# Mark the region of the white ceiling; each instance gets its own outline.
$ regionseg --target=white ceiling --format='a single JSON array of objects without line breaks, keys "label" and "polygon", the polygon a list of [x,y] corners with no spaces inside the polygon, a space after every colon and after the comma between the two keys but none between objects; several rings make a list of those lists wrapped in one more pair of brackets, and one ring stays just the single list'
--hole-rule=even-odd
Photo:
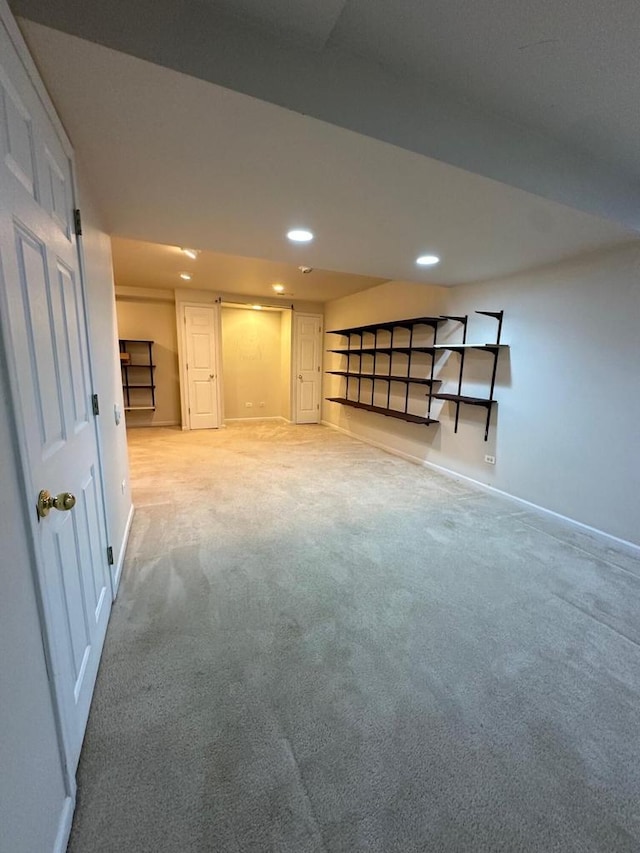
[{"label": "white ceiling", "polygon": [[[414,153],[47,28],[25,22],[25,34],[73,142],[89,174],[110,233],[130,239],[177,246],[188,245],[215,252],[382,278],[452,285],[498,277],[634,238],[629,229]],[[301,224],[314,230],[317,239],[308,246],[291,245],[285,238],[286,230]],[[420,270],[414,262],[417,255],[433,251],[443,259],[438,267]]]},{"label": "white ceiling", "polygon": [[275,0],[113,0],[9,0],[15,12],[25,18],[293,110],[515,186],[541,196],[640,229],[640,111],[638,107],[640,4],[635,0],[441,0]]},{"label": "white ceiling", "polygon": [[[536,129],[625,168],[640,178],[639,146],[640,132],[640,3],[633,0],[443,0],[348,0],[326,44],[378,61],[398,74],[411,75],[448,89],[491,112]],[[236,0],[215,3],[229,10]],[[253,0],[252,5],[257,20],[259,0]]]},{"label": "white ceiling", "polygon": [[[328,271],[314,268],[311,273],[302,273],[296,265],[205,251],[200,252],[195,260],[190,259],[178,247],[112,237],[113,264],[119,287],[141,287],[165,289],[209,290],[280,301],[289,306],[292,300],[321,303],[373,287],[384,282],[384,279]],[[285,291],[280,295],[271,288],[274,283],[285,285]],[[179,275],[184,272],[193,275],[190,281],[182,281]]]},{"label": "white ceiling", "polygon": [[207,5],[232,16],[245,23],[263,27],[275,35],[294,40],[302,40],[308,48],[319,49],[325,46],[343,12],[346,0],[291,0],[271,0],[267,3],[262,0],[228,0],[224,3],[217,0],[203,0]]}]

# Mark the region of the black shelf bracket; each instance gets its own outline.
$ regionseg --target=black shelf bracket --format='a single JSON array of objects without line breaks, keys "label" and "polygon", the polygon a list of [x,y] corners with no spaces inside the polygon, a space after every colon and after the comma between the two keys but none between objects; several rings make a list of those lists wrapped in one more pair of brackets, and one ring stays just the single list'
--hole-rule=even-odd
[{"label": "black shelf bracket", "polygon": [[[461,324],[463,329],[462,345],[466,344],[467,338],[468,315],[458,316],[460,315],[442,315],[445,320],[449,320]],[[462,390],[462,382],[466,349],[460,349],[459,352],[460,357],[457,396],[460,397]],[[454,433],[457,433],[459,423],[460,399],[456,400],[454,429]]]},{"label": "black shelf bracket", "polygon": [[497,366],[499,351],[504,311],[502,310],[497,312],[483,311],[476,311],[476,313],[487,316],[492,317],[497,320],[498,324],[495,346],[493,353],[493,366],[490,385],[489,399],[490,403],[487,407],[487,414],[485,428],[485,441],[488,441],[488,434],[490,423],[492,404],[494,401],[494,393],[497,370]]},{"label": "black shelf bracket", "polygon": [[[458,430],[460,406],[463,404],[486,408],[486,416],[484,438],[487,442],[490,424],[491,412],[495,402],[494,393],[497,369],[497,361],[501,346],[500,341],[504,311],[487,311],[479,310],[474,313],[491,317],[497,320],[498,326],[495,343],[479,344],[467,344],[466,339],[468,316],[443,315],[444,319],[460,322],[464,324],[463,343],[456,348],[456,344],[451,346],[452,351],[457,351],[460,355],[460,368],[457,393],[430,393],[437,399],[449,401],[455,403],[456,407],[454,433]],[[488,398],[473,397],[462,394],[462,381],[466,348],[471,348],[492,353],[493,361],[489,395]]]}]

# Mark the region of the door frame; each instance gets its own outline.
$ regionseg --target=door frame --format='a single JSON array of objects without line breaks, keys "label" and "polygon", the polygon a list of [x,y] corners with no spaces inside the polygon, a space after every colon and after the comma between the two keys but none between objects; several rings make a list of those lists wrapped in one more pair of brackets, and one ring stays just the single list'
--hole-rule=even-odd
[{"label": "door frame", "polygon": [[[67,798],[58,837],[62,840],[67,822],[70,830],[76,791],[75,774],[68,759],[71,752],[63,710],[64,706],[56,672],[56,642],[52,625],[52,609],[44,580],[43,557],[39,540],[34,500],[35,496],[30,493],[34,479],[25,437],[25,428],[20,400],[17,366],[11,344],[11,335],[6,288],[0,288],[0,351],[3,357],[9,395],[9,416],[13,448],[16,457],[19,480],[19,492],[18,499],[24,518],[28,552],[30,556],[29,567],[32,578],[39,621],[61,766]],[[73,148],[38,72],[32,57],[6,1],[0,0],[0,25],[5,29],[41,104],[57,135],[69,163],[71,179],[69,203],[76,207],[78,195],[76,168]],[[77,272],[82,304],[81,322],[86,341],[89,381],[92,391],[95,391],[92,342],[87,308],[86,285],[86,269],[81,238],[75,236],[75,244],[78,263]],[[100,522],[104,530],[105,542],[110,542],[105,495],[103,449],[97,421],[95,416],[92,425],[96,440],[96,451],[101,483],[99,494],[101,501]],[[115,596],[113,570],[110,566],[111,602]]]},{"label": "door frame", "polygon": [[320,423],[322,415],[323,357],[324,321],[324,315],[308,312],[300,312],[292,311],[291,356],[291,411],[292,423],[297,424],[298,400],[299,388],[298,375],[299,371],[298,362],[298,329],[297,318],[305,317],[312,318],[319,323],[318,339],[319,365],[319,380],[320,386],[318,415],[316,423]]},{"label": "door frame", "polygon": [[222,366],[221,325],[220,298],[216,298],[214,302],[200,302],[190,299],[182,299],[176,290],[176,311],[179,382],[181,409],[181,422],[183,431],[191,430],[191,423],[189,411],[189,397],[188,376],[186,367],[187,361],[187,345],[185,332],[186,322],[185,308],[189,307],[200,308],[212,308],[214,312],[215,334],[216,377],[215,381],[217,396],[217,414],[218,428],[223,427],[223,389]]}]

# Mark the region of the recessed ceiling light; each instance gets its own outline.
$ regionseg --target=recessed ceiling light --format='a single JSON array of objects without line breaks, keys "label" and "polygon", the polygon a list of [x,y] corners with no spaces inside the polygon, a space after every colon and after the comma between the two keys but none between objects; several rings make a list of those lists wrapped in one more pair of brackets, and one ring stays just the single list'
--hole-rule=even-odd
[{"label": "recessed ceiling light", "polygon": [[251,305],[252,309],[257,310],[262,310],[262,306],[260,305]]},{"label": "recessed ceiling light", "polygon": [[195,260],[199,254],[199,250],[187,248],[182,248],[181,251],[190,258]]},{"label": "recessed ceiling light", "polygon": [[281,293],[285,290],[285,286],[283,284],[279,283],[274,283],[272,286],[273,290],[279,293]]},{"label": "recessed ceiling light", "polygon": [[180,273],[180,278],[186,281],[190,281],[192,278],[191,274],[185,272],[181,272],[183,273]]},{"label": "recessed ceiling light", "polygon": [[311,241],[314,237],[313,233],[309,230],[300,228],[301,229],[294,229],[290,230],[287,234],[288,239],[294,242],[302,242],[302,243]]},{"label": "recessed ceiling light", "polygon": [[432,266],[437,264],[440,262],[440,258],[438,256],[430,254],[419,256],[416,260],[416,264],[423,266]]}]

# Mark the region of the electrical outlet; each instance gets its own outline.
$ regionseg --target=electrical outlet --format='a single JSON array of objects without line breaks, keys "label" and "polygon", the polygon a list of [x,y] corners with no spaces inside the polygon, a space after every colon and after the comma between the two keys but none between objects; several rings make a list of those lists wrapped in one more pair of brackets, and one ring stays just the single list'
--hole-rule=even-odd
[{"label": "electrical outlet", "polygon": [[494,465],[496,461],[496,460],[495,456],[488,454],[484,456],[484,459],[486,463]]},{"label": "electrical outlet", "polygon": [[251,402],[246,402],[245,405],[246,408],[251,408],[253,407],[253,403]]}]

